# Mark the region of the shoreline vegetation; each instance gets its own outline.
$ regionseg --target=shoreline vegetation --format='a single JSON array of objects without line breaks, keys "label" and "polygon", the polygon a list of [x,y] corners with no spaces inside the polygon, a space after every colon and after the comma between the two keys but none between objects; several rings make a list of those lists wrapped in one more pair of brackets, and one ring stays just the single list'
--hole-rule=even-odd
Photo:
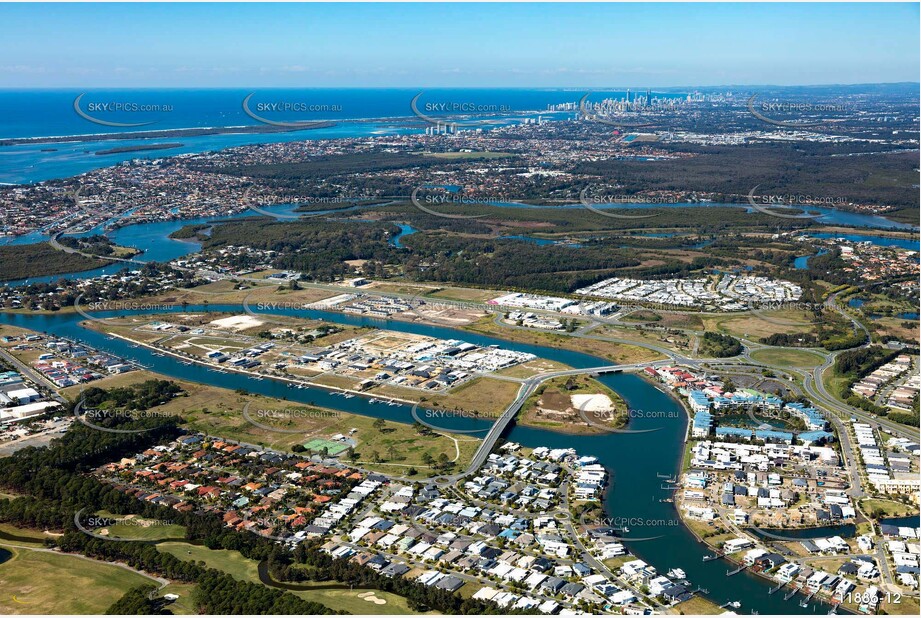
[{"label": "shoreline vegetation", "polygon": [[89,271],[109,265],[112,261],[103,257],[89,257],[81,254],[64,252],[56,249],[48,242],[31,244],[0,246],[0,282],[56,275],[65,275],[77,272]]},{"label": "shoreline vegetation", "polygon": [[0,147],[27,144],[75,143],[134,139],[154,139],[168,137],[197,137],[215,135],[238,134],[269,134],[298,132],[307,130],[332,127],[337,123],[331,120],[314,123],[307,127],[301,127],[262,125],[223,126],[215,127],[189,128],[126,132],[23,138],[9,138],[0,140]]},{"label": "shoreline vegetation", "polygon": [[97,151],[95,155],[104,155],[146,151],[157,150],[162,150],[183,147],[184,143],[168,143],[130,146],[119,147]]}]

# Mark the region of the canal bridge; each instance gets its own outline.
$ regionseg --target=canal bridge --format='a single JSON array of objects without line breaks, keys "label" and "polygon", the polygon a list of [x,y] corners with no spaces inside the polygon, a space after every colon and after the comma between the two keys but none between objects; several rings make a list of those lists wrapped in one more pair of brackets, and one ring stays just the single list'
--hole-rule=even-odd
[{"label": "canal bridge", "polygon": [[639,363],[624,365],[613,365],[576,369],[564,370],[536,375],[524,381],[515,400],[510,404],[492,426],[480,445],[467,468],[461,473],[444,477],[452,483],[471,475],[475,474],[484,463],[500,438],[513,421],[524,404],[540,385],[549,380],[559,377],[577,375],[600,375],[625,371],[638,370],[649,366],[668,365],[671,360],[663,360],[644,363]]}]

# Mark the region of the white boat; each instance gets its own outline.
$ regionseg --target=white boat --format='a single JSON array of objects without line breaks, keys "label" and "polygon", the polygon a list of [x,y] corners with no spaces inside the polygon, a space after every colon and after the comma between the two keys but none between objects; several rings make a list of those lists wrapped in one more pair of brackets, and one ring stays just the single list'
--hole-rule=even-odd
[{"label": "white boat", "polygon": [[675,568],[668,571],[667,576],[672,579],[677,579],[682,580],[686,578],[686,574],[681,568]]}]

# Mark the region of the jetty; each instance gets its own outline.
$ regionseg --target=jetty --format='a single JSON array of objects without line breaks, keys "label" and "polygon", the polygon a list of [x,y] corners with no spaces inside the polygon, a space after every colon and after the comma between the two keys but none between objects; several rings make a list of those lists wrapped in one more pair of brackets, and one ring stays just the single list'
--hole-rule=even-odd
[{"label": "jetty", "polygon": [[805,608],[815,595],[817,591],[817,589],[815,590],[808,591],[808,593],[805,599],[800,602],[800,607],[801,607]]},{"label": "jetty", "polygon": [[786,584],[785,582],[780,582],[769,590],[768,594],[771,595],[781,590]]},{"label": "jetty", "polygon": [[726,574],[728,578],[729,577],[733,576],[747,569],[747,565],[740,565],[740,566],[733,570],[727,570]]}]

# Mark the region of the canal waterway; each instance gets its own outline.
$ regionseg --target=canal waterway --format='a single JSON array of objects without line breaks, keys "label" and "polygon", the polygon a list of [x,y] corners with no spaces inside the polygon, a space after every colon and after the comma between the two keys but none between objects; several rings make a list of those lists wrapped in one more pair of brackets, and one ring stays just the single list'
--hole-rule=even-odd
[{"label": "canal waterway", "polygon": [[[768,595],[769,582],[746,571],[728,578],[726,574],[732,566],[721,560],[702,562],[703,556],[712,553],[681,524],[673,503],[663,501],[673,495],[663,478],[680,473],[688,417],[680,403],[636,374],[623,373],[602,375],[598,380],[622,396],[629,408],[646,412],[631,420],[631,430],[652,430],[645,433],[611,433],[576,437],[546,430],[513,425],[506,438],[529,447],[575,448],[580,455],[594,456],[610,471],[612,483],[604,498],[606,519],[618,518],[626,529],[625,542],[632,552],[664,573],[675,567],[683,569],[692,585],[709,589],[708,597],[719,604],[740,600],[742,613],[779,614],[807,614],[828,611],[815,602],[807,608],[799,607],[798,596],[784,602],[782,595]],[[250,392],[398,422],[411,423],[410,406],[374,403],[363,397],[346,398],[334,392],[314,387],[295,389],[275,380],[259,380],[245,375],[224,373],[199,365],[180,365],[177,360],[82,327],[78,313],[24,314],[0,313],[0,322],[85,342],[89,345],[137,361],[162,375],[232,389],[244,389]],[[549,358],[577,368],[609,365],[609,361],[583,353],[512,342],[449,328],[392,320],[377,320],[355,315],[315,310],[272,310],[276,313],[357,326],[370,326],[448,339],[461,339],[481,346],[496,345]],[[446,430],[487,429],[487,421],[457,417],[440,420]],[[214,305],[207,307],[176,307],[177,311],[241,312],[241,306]],[[144,313],[140,311],[100,312],[97,317],[111,317]],[[599,525],[610,525],[611,521],[598,521]]]}]

